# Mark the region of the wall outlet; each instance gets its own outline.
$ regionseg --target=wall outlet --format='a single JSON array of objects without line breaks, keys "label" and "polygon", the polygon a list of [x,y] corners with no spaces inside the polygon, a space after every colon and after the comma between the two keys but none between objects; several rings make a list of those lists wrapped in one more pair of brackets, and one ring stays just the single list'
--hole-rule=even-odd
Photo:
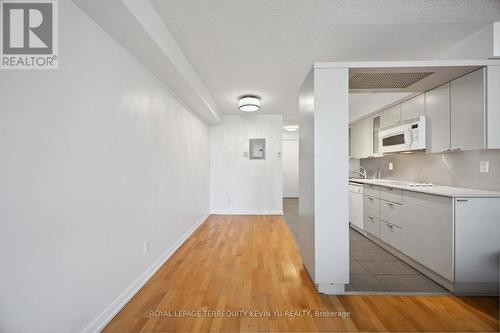
[{"label": "wall outlet", "polygon": [[144,240],[144,253],[145,255],[149,253],[150,249],[150,240],[146,240],[145,242]]},{"label": "wall outlet", "polygon": [[480,173],[489,173],[489,161],[481,161],[480,164]]},{"label": "wall outlet", "polygon": [[394,168],[393,162],[389,162],[388,167],[389,170],[393,170]]}]

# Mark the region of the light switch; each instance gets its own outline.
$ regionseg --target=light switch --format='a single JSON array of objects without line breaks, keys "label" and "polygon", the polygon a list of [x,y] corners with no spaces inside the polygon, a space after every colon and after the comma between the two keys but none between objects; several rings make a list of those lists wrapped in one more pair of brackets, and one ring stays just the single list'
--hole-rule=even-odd
[{"label": "light switch", "polygon": [[389,170],[393,170],[394,168],[393,162],[389,162],[388,167]]},{"label": "light switch", "polygon": [[489,161],[481,161],[480,164],[480,173],[489,173]]}]

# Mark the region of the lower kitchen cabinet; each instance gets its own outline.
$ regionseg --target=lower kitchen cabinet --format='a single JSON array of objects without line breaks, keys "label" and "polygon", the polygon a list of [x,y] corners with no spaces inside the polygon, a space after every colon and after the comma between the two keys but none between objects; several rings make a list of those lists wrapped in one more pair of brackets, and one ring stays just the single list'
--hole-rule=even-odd
[{"label": "lower kitchen cabinet", "polygon": [[472,198],[443,196],[368,184],[364,184],[364,217],[363,222],[365,231],[385,244],[387,249],[395,255],[434,280],[457,294],[497,294],[499,289],[500,263],[498,257],[500,250],[500,197],[482,197]]},{"label": "lower kitchen cabinet", "polygon": [[468,292],[472,290],[479,292],[486,290],[490,292],[495,290],[498,295],[499,282],[500,222],[500,198],[455,198],[455,291],[459,293],[463,291]]},{"label": "lower kitchen cabinet", "polygon": [[364,227],[365,231],[378,238],[380,238],[380,221],[378,217],[369,214],[365,214],[364,217]]},{"label": "lower kitchen cabinet", "polygon": [[380,223],[380,239],[384,242],[393,247],[399,249],[403,247],[404,243],[403,233],[403,229],[399,227],[382,220]]},{"label": "lower kitchen cabinet", "polygon": [[403,196],[403,219],[404,223],[403,234],[403,243],[401,249],[403,253],[452,282],[453,280],[453,198],[418,193],[409,191],[404,191]]},{"label": "lower kitchen cabinet", "polygon": [[378,218],[380,217],[380,200],[377,198],[373,197],[369,195],[364,195],[363,211],[367,214]]},{"label": "lower kitchen cabinet", "polygon": [[403,205],[383,200],[380,200],[380,219],[383,221],[399,227],[403,227],[402,216],[402,206]]}]

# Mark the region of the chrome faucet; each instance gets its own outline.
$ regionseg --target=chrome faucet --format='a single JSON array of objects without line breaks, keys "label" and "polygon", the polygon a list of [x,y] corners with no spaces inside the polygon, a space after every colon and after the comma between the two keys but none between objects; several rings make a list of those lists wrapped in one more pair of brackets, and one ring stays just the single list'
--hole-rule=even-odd
[{"label": "chrome faucet", "polygon": [[360,167],[359,170],[356,170],[352,172],[352,175],[358,174],[359,175],[364,179],[366,179],[367,178],[366,169],[365,169],[362,167]]}]

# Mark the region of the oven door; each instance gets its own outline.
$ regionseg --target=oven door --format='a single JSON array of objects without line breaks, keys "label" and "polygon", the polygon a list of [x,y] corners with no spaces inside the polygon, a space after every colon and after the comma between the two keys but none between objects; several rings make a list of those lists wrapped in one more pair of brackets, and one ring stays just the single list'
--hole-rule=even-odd
[{"label": "oven door", "polygon": [[397,152],[405,151],[411,149],[411,136],[409,131],[405,128],[401,128],[401,127],[396,129],[382,132],[379,138],[380,142],[379,143],[380,152],[384,153]]}]

